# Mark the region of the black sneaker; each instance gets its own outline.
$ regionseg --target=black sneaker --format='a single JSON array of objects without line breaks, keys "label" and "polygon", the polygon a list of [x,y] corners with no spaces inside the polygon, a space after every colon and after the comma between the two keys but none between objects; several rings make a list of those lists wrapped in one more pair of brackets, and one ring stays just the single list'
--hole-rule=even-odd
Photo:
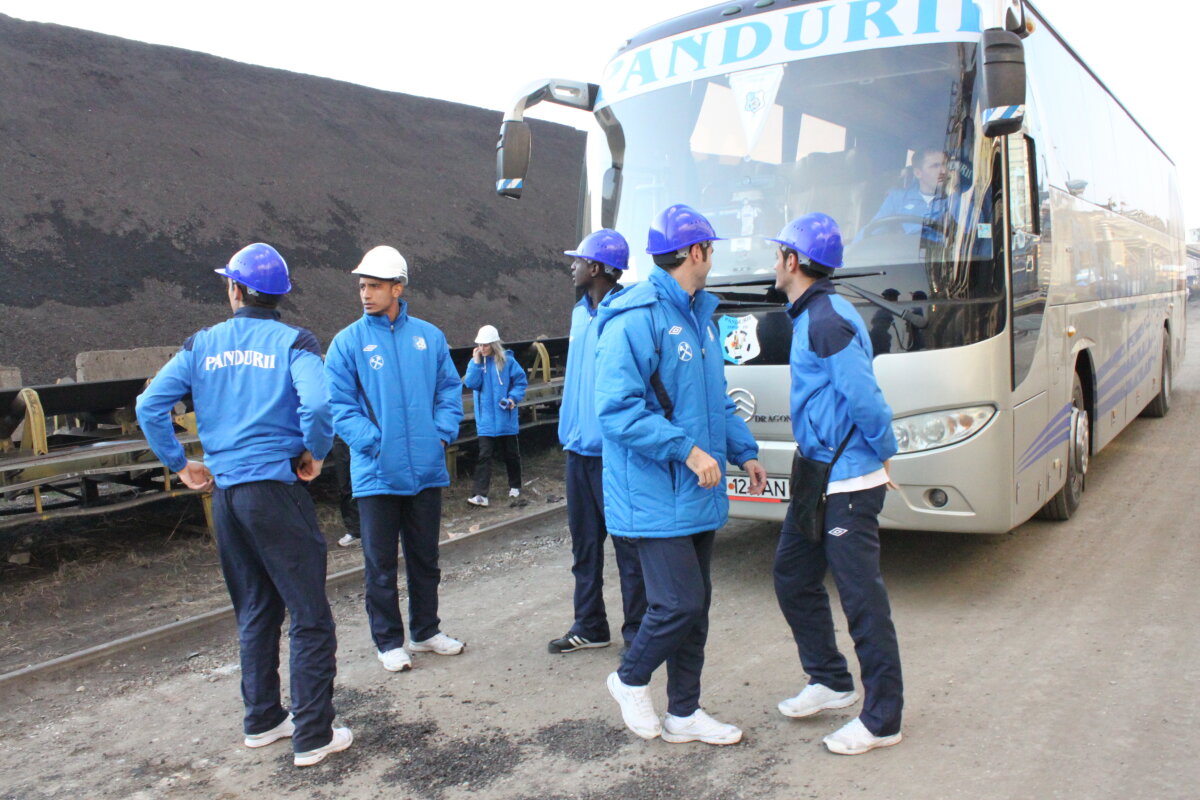
[{"label": "black sneaker", "polygon": [[551,641],[548,646],[548,651],[553,654],[564,654],[584,649],[608,647],[611,642],[607,640],[595,641],[576,635],[569,634]]}]

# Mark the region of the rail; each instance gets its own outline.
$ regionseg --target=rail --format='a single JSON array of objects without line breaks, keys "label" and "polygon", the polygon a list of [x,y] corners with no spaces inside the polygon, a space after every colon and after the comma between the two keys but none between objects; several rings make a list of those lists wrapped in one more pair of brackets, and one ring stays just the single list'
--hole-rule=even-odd
[{"label": "rail", "polygon": [[[106,512],[188,494],[200,494],[174,483],[170,472],[154,455],[138,428],[133,410],[136,399],[150,376],[131,379],[58,384],[0,390],[0,530],[36,521]],[[521,404],[521,431],[553,423],[561,397],[568,339],[561,338],[509,343],[519,363],[530,373],[530,386]],[[476,441],[472,392],[464,389],[464,422],[458,438],[447,449],[447,464],[452,476],[457,477],[457,463],[465,447]],[[189,397],[176,410],[174,418],[180,440],[190,457],[202,457]],[[452,348],[451,357],[460,374],[464,372],[473,347]],[[204,495],[205,509],[211,527],[210,496]]]}]

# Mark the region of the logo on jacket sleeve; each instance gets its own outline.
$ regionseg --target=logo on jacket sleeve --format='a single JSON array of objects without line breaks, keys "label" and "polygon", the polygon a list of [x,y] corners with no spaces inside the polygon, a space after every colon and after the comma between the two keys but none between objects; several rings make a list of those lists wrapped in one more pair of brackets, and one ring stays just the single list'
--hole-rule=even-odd
[{"label": "logo on jacket sleeve", "polygon": [[423,351],[427,349],[427,344],[425,338],[422,336],[413,336],[413,346],[418,350]]},{"label": "logo on jacket sleeve", "polygon": [[370,357],[369,364],[374,370],[378,370],[382,368],[384,364],[384,358],[380,355],[377,354]]},{"label": "logo on jacket sleeve", "polygon": [[840,527],[831,528],[827,533],[832,536],[837,537],[843,536],[844,534],[849,533],[847,529]]},{"label": "logo on jacket sleeve", "polygon": [[685,341],[679,344],[678,349],[678,354],[679,360],[686,362],[691,360],[693,357],[693,352],[689,343]]}]

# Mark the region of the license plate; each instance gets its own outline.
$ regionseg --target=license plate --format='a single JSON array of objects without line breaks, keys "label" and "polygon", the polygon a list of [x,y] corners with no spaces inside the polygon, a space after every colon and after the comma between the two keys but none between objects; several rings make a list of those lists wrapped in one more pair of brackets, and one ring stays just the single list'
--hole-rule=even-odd
[{"label": "license plate", "polygon": [[754,496],[749,493],[750,481],[748,476],[734,475],[727,477],[726,481],[728,497],[732,500],[736,500],[752,502],[785,503],[790,499],[789,482],[788,478],[768,477],[763,494]]}]

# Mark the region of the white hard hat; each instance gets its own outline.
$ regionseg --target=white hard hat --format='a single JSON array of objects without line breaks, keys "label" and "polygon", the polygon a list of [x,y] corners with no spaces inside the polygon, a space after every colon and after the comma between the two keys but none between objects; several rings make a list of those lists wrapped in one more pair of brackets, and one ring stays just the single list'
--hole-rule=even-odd
[{"label": "white hard hat", "polygon": [[483,325],[478,332],[475,341],[476,344],[490,344],[502,340],[496,327],[492,325]]},{"label": "white hard hat", "polygon": [[366,253],[359,264],[351,273],[354,274],[399,282],[406,285],[408,281],[408,266],[406,260],[394,247],[382,245],[373,248]]}]

